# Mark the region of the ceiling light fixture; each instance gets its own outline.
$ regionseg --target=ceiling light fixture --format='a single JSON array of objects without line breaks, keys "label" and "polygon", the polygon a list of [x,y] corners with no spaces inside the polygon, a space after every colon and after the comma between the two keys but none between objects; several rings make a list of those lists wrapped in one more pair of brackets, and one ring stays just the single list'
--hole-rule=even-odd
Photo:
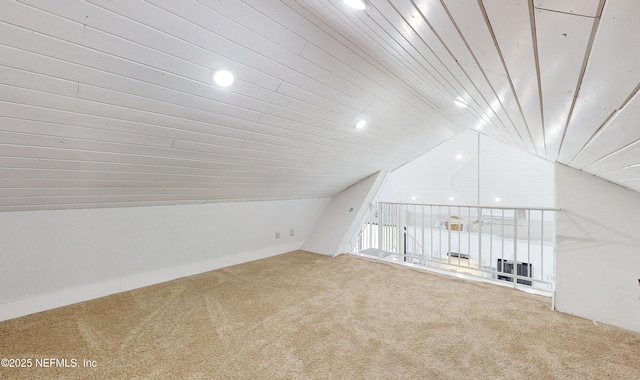
[{"label": "ceiling light fixture", "polygon": [[367,4],[365,0],[344,0],[345,3],[352,8],[359,10],[363,10],[367,9]]},{"label": "ceiling light fixture", "polygon": [[454,197],[449,197],[450,202],[451,201],[454,201]]},{"label": "ceiling light fixture", "polygon": [[457,154],[456,157],[456,159],[461,160],[462,159],[462,155],[461,154]]},{"label": "ceiling light fixture", "polygon": [[235,77],[234,73],[230,70],[225,68],[219,68],[214,71],[213,76],[213,80],[218,86],[223,87],[227,87],[231,85],[235,81]]},{"label": "ceiling light fixture", "polygon": [[365,121],[367,120],[361,119],[363,120],[359,120],[355,125],[356,130],[357,129],[361,129],[365,127],[367,122]]},{"label": "ceiling light fixture", "polygon": [[500,197],[496,197],[495,200],[496,202],[500,202],[501,200],[501,198]]}]

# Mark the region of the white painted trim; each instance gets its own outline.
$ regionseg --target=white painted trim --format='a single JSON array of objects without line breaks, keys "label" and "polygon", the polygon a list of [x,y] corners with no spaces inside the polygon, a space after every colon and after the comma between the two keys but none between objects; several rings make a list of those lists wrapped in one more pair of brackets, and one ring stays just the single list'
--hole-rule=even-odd
[{"label": "white painted trim", "polygon": [[201,262],[191,263],[155,271],[72,288],[7,303],[0,304],[0,321],[3,321],[35,313],[94,299],[139,288],[169,281],[243,263],[261,259],[300,249],[303,242],[293,242],[272,247],[225,256]]}]

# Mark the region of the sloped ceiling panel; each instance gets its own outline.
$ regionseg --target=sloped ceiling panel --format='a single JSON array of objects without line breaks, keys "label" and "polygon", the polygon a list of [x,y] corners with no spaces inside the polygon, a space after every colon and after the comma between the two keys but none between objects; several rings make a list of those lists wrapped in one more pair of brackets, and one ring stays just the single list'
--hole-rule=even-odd
[{"label": "sloped ceiling panel", "polygon": [[576,91],[585,60],[585,55],[588,50],[591,33],[596,22],[595,18],[545,9],[536,9],[534,14],[537,23],[545,27],[536,29],[536,37],[537,41],[542,104],[545,139],[546,157],[554,162],[558,156],[563,135],[575,98]]},{"label": "sloped ceiling panel", "polygon": [[[411,87],[401,83],[372,57],[295,4],[273,2],[207,1],[72,1],[58,2],[27,0],[2,2],[0,29],[0,177],[0,209],[9,210],[275,199],[330,196],[378,170],[391,170],[463,130],[462,123],[451,123],[451,119],[419,98]],[[219,66],[231,67],[239,78],[232,88],[224,90],[211,85],[212,71]],[[366,116],[369,126],[366,130],[354,130],[355,121]]]},{"label": "sloped ceiling panel", "polygon": [[637,94],[640,81],[640,25],[632,20],[630,15],[640,14],[640,3],[631,1],[612,1],[606,2],[598,29],[593,42],[593,46],[565,136],[565,141],[559,157],[561,162],[579,167],[601,157],[585,154],[584,148],[599,138],[599,135],[607,129],[610,122],[615,123],[614,117],[621,111],[628,110],[627,104]]},{"label": "sloped ceiling panel", "polygon": [[[396,168],[470,127],[529,153],[581,169],[628,187],[638,189],[638,93],[640,54],[639,3],[634,0],[533,0],[507,3],[493,0],[369,0],[364,11],[353,10],[340,0],[243,0],[151,0],[147,1],[103,0],[73,1],[24,0],[0,2],[0,211],[281,199],[331,196],[376,171]],[[230,88],[219,88],[212,83],[211,75],[218,67],[230,67],[238,78]],[[353,128],[360,117],[369,121],[365,129]],[[468,104],[467,109],[455,106],[455,99]]]}]

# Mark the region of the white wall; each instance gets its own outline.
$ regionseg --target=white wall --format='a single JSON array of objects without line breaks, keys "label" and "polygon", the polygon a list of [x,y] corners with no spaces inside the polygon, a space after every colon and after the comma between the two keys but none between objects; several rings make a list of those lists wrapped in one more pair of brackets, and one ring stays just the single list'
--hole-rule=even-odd
[{"label": "white wall", "polygon": [[640,288],[638,282],[640,275],[640,194],[563,165],[557,163],[557,205],[563,210],[557,214],[557,242],[556,259],[557,283],[556,306],[557,310],[632,330],[640,331]]},{"label": "white wall", "polygon": [[[515,148],[486,136],[479,134],[480,139],[479,170],[480,189],[479,204],[486,205],[530,207],[554,207],[555,203],[554,191],[555,185],[555,179],[554,164],[548,161]],[[495,197],[500,197],[502,202],[496,202]]]},{"label": "white wall", "polygon": [[[377,200],[382,202],[452,204],[477,204],[478,196],[478,135],[473,131],[465,131],[443,143],[412,161],[391,172]],[[449,197],[454,197],[454,201],[450,201]],[[455,158],[460,153],[461,159]]]},{"label": "white wall", "polygon": [[[526,153],[471,130],[467,130],[392,172],[386,182],[377,200],[384,202],[451,204],[516,207],[554,207],[554,164],[538,157]],[[496,202],[496,197],[500,198],[501,202]]]},{"label": "white wall", "polygon": [[[319,199],[145,207],[22,212],[0,212],[0,320],[7,319],[106,295],[286,252],[300,248],[331,199]],[[275,232],[280,232],[280,239],[275,238]],[[289,236],[292,228],[295,235]]]},{"label": "white wall", "polygon": [[378,193],[389,172],[378,172],[351,186],[335,196],[327,207],[302,248],[307,251],[332,256],[350,251],[357,237],[358,231],[364,223],[368,215],[370,204]]}]

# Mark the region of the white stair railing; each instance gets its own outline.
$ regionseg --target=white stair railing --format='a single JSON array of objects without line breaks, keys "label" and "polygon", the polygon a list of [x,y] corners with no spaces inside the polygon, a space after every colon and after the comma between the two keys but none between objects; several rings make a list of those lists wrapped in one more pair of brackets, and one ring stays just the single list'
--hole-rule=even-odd
[{"label": "white stair railing", "polygon": [[377,253],[378,245],[378,230],[377,223],[378,213],[377,208],[374,204],[370,204],[368,215],[363,225],[360,229],[351,250],[352,253],[369,252],[374,249]]},{"label": "white stair railing", "polygon": [[375,216],[367,219],[353,248],[354,253],[383,260],[397,262],[464,277],[468,277],[510,286],[544,295],[552,295],[555,290],[555,216],[556,208],[531,208],[455,205],[390,203],[382,202],[377,205]]}]

